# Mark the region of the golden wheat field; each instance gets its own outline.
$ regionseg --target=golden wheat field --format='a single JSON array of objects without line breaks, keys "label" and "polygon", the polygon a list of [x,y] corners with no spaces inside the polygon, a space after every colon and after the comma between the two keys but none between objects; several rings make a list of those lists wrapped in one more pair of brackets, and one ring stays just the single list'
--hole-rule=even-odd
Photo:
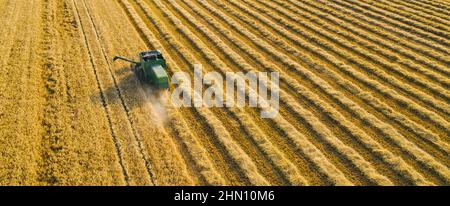
[{"label": "golden wheat field", "polygon": [[[0,185],[450,185],[450,0],[163,0],[0,0]],[[114,55],[133,57],[144,50],[160,50],[167,60],[169,75],[182,70],[192,75],[194,64],[202,64],[205,71],[230,72],[268,71],[280,73],[280,102],[279,115],[272,119],[261,118],[258,108],[246,107],[175,107],[168,102],[163,112],[151,101],[145,86],[139,82],[127,63],[112,63]]]}]

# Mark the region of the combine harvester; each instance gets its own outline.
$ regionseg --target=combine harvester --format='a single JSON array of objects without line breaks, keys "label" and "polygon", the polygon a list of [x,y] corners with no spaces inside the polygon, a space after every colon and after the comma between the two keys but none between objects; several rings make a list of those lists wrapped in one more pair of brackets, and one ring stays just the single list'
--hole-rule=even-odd
[{"label": "combine harvester", "polygon": [[167,73],[167,67],[166,62],[163,56],[160,51],[154,50],[156,51],[146,51],[139,53],[139,62],[132,60],[119,56],[114,57],[113,61],[120,59],[132,63],[131,67],[134,71],[140,81],[151,86],[153,88],[158,92],[165,91],[170,88],[169,81],[169,77]]}]

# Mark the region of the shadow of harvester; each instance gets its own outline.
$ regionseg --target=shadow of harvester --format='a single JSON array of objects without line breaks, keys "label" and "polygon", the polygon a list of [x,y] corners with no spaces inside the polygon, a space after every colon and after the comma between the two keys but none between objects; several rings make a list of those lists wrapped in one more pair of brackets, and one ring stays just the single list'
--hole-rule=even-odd
[{"label": "shadow of harvester", "polygon": [[[91,96],[91,100],[96,104],[101,104],[105,105],[123,107],[127,113],[135,109],[150,106],[155,107],[159,110],[160,105],[155,105],[154,98],[155,93],[150,85],[140,82],[140,81],[132,70],[128,67],[123,67],[114,71],[114,80],[112,75],[106,89],[103,83],[102,86],[102,90],[96,93]],[[158,115],[158,111],[153,111],[154,115]]]}]

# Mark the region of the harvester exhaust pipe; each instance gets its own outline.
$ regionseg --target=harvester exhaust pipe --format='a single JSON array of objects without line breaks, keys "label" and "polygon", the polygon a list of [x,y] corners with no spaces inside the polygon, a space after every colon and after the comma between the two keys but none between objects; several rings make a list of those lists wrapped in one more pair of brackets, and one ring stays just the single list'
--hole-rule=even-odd
[{"label": "harvester exhaust pipe", "polygon": [[121,56],[115,56],[113,59],[113,61],[115,61],[119,59],[125,61],[135,64],[139,64],[139,62],[134,61]]}]

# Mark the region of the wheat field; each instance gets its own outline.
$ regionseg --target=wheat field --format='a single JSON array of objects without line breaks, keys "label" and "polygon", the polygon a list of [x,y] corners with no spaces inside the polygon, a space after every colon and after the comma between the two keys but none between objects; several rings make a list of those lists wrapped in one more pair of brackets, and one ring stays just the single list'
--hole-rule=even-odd
[{"label": "wheat field", "polygon": [[[0,0],[0,185],[450,185],[450,0],[150,0]],[[170,103],[166,105],[162,114],[150,99],[146,88],[130,71],[129,64],[111,62],[115,55],[134,57],[144,50],[160,50],[167,60],[169,74],[182,71],[192,74],[195,64],[202,64],[205,71],[227,72],[252,71],[280,72],[280,109],[277,118],[261,119],[258,108],[175,107]]]}]

